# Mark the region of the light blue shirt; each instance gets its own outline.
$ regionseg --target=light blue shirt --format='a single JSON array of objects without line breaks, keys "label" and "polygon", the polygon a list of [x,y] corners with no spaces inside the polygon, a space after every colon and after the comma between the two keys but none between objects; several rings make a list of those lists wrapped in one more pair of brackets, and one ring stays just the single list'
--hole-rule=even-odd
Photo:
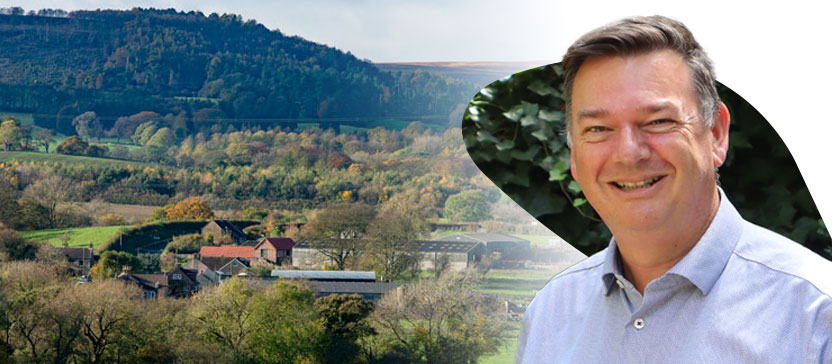
[{"label": "light blue shirt", "polygon": [[536,296],[525,313],[515,363],[790,363],[832,363],[832,263],[788,239],[744,220],[720,189],[721,201],[718,212],[704,235],[688,254],[664,275],[648,284],[642,296],[622,274],[615,239],[607,248],[556,276]]}]

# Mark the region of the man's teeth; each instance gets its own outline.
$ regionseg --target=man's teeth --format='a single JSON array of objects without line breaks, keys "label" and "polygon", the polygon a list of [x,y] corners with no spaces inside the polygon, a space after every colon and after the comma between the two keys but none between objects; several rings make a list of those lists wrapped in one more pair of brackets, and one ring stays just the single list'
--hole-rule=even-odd
[{"label": "man's teeth", "polygon": [[616,185],[623,190],[627,191],[635,189],[648,187],[653,185],[656,182],[661,179],[661,176],[652,178],[644,181],[636,182],[615,182]]}]

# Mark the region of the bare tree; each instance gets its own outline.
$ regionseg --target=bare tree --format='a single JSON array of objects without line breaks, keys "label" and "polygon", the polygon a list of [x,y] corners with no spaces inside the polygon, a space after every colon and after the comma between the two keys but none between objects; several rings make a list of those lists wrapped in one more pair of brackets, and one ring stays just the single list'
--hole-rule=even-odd
[{"label": "bare tree", "polygon": [[48,222],[49,227],[55,227],[58,220],[57,207],[59,203],[66,202],[76,197],[78,191],[76,185],[64,177],[58,176],[51,176],[44,179],[39,180],[28,186],[24,191],[24,196],[35,200],[47,210]]},{"label": "bare tree", "polygon": [[338,270],[344,270],[347,266],[349,260],[353,260],[359,256],[365,248],[367,228],[375,216],[375,210],[370,206],[358,203],[352,203],[333,206],[319,211],[312,216],[304,226],[301,232],[301,241],[307,242],[321,254],[330,259]]},{"label": "bare tree", "polygon": [[420,211],[402,206],[392,206],[384,205],[377,217],[368,227],[368,242],[366,250],[369,256],[370,265],[378,272],[382,281],[389,282],[393,281],[419,261],[419,253],[412,241],[422,238],[429,231],[424,214]]},{"label": "bare tree", "polygon": [[391,340],[394,352],[408,357],[399,359],[413,359],[419,362],[429,363],[474,364],[481,355],[498,352],[501,342],[501,336],[506,324],[499,311],[500,303],[495,297],[472,290],[470,276],[461,274],[445,274],[440,279],[421,282],[407,287],[404,291],[386,295],[380,300],[374,313],[375,321],[380,332]]}]

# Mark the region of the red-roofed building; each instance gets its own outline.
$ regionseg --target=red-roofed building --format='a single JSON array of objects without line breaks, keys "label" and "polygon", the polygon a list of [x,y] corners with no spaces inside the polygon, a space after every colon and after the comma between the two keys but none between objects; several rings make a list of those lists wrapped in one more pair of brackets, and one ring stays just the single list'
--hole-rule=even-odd
[{"label": "red-roofed building", "polygon": [[234,258],[240,258],[252,260],[255,256],[255,247],[249,246],[203,246],[200,250],[200,257],[211,257]]},{"label": "red-roofed building", "polygon": [[254,260],[252,260],[252,265],[263,264],[278,265],[282,265],[284,261],[291,258],[291,251],[295,244],[293,240],[289,238],[284,238],[270,237],[261,239],[254,247]]}]

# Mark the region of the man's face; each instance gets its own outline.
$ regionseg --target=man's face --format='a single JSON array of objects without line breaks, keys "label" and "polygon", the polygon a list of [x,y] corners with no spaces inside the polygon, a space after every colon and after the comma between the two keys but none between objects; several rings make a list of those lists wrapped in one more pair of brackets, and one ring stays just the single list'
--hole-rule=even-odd
[{"label": "man's face", "polygon": [[571,172],[587,198],[614,234],[685,226],[713,214],[716,189],[714,169],[723,163],[727,149],[728,113],[722,104],[713,129],[709,129],[703,122],[697,97],[692,88],[689,68],[678,54],[670,49],[631,56],[615,56],[591,58],[584,62],[575,77],[572,96],[573,142],[571,156]]}]

